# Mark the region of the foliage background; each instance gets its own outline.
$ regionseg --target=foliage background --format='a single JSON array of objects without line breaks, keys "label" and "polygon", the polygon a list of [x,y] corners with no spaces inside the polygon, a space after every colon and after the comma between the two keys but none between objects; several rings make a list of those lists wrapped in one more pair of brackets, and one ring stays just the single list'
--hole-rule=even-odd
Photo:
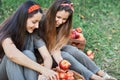
[{"label": "foliage background", "polygon": [[[87,42],[86,46],[85,51],[89,49],[93,50],[95,53],[95,63],[107,72],[113,76],[114,76],[120,80],[120,39],[119,41],[120,37],[120,0],[70,0],[74,3],[75,13],[74,11],[73,22],[73,27],[79,27],[79,26],[83,29],[83,33],[86,38]],[[0,24],[3,21],[13,13],[22,2],[27,1],[25,0],[0,0]],[[42,7],[43,8],[48,8],[50,5],[54,0],[33,0],[39,3]]]}]

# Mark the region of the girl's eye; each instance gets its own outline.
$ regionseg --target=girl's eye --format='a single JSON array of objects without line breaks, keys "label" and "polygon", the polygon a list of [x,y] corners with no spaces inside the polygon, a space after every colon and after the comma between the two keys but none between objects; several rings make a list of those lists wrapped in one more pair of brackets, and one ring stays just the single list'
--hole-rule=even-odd
[{"label": "girl's eye", "polygon": [[35,21],[31,22],[34,24],[37,22]]},{"label": "girl's eye", "polygon": [[67,18],[63,19],[65,21],[68,19],[65,19]]},{"label": "girl's eye", "polygon": [[62,18],[58,16],[57,16],[57,18]]}]

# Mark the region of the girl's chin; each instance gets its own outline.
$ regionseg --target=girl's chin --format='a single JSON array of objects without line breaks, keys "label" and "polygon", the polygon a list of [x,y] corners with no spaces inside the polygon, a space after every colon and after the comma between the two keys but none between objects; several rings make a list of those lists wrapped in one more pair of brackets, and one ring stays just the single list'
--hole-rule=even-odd
[{"label": "girl's chin", "polygon": [[28,33],[33,33],[33,31],[28,31]]},{"label": "girl's chin", "polygon": [[59,25],[56,25],[56,27],[59,27]]}]

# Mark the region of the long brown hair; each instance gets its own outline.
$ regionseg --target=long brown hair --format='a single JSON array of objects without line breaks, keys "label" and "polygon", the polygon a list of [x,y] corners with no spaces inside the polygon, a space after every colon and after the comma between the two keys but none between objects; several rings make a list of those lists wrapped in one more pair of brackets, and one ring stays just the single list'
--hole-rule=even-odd
[{"label": "long brown hair", "polygon": [[[50,7],[47,12],[44,18],[43,19],[42,25],[40,26],[40,30],[44,33],[40,33],[45,36],[42,36],[46,43],[47,47],[49,51],[56,49],[60,49],[63,45],[67,43],[69,39],[69,36],[70,30],[72,26],[72,18],[73,10],[68,6],[66,6],[60,5],[64,3],[65,4],[70,4],[72,3],[68,0],[56,0]],[[57,29],[56,27],[56,20],[55,20],[57,12],[60,11],[61,11],[64,10],[70,13],[70,14],[66,22],[58,27]]]}]

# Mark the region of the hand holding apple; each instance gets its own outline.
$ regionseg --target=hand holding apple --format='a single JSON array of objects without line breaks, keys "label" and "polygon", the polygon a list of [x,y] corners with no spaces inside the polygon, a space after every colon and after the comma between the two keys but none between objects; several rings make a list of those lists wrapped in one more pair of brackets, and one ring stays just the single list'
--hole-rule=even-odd
[{"label": "hand holding apple", "polygon": [[79,34],[76,30],[75,33],[75,39],[79,39],[80,37],[80,32]]},{"label": "hand holding apple", "polygon": [[66,70],[61,69],[58,65],[54,70],[58,72],[66,72]]},{"label": "hand holding apple", "polygon": [[72,39],[76,39],[80,38],[79,32],[78,32],[74,29],[72,29],[70,35],[71,40]]},{"label": "hand holding apple", "polygon": [[78,27],[75,29],[78,33],[82,33],[82,28]]},{"label": "hand holding apple", "polygon": [[75,35],[76,37],[75,33],[70,32],[72,33],[70,33],[70,38],[73,39],[75,39]]}]

